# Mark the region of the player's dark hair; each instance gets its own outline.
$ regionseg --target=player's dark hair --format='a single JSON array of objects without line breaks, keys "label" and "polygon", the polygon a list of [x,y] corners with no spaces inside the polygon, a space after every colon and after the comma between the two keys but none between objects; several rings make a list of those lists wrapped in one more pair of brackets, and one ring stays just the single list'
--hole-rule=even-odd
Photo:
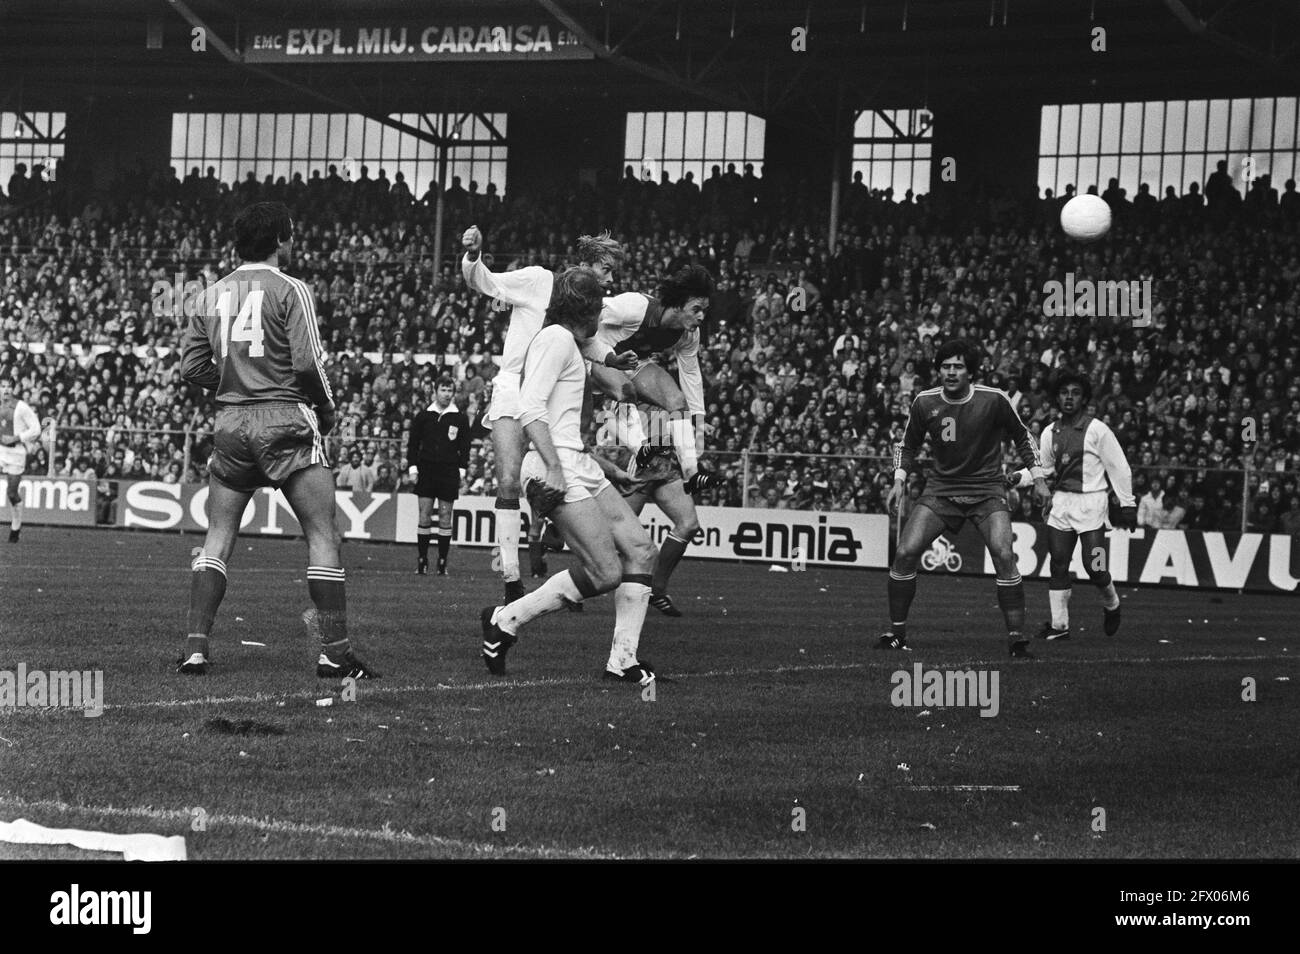
[{"label": "player's dark hair", "polygon": [[609,258],[615,267],[621,266],[626,259],[626,252],[622,244],[612,239],[610,231],[606,230],[596,235],[583,235],[578,238],[577,244],[578,262],[590,264],[599,264],[602,259]]},{"label": "player's dark hair", "polygon": [[982,359],[982,350],[965,338],[956,338],[946,341],[936,350],[934,364],[936,370],[940,368],[944,362],[952,358],[960,358],[964,361],[967,371],[973,376],[978,373]]},{"label": "player's dark hair", "polygon": [[1086,376],[1072,370],[1062,370],[1056,377],[1052,393],[1058,396],[1069,385],[1078,385],[1081,389],[1085,404],[1091,400],[1093,392],[1091,381]]},{"label": "player's dark hair", "polygon": [[547,308],[544,325],[558,324],[571,328],[587,325],[594,313],[599,313],[603,303],[604,291],[595,272],[586,267],[577,266],[566,269],[555,277],[550,300]]},{"label": "player's dark hair", "polygon": [[239,212],[234,221],[235,243],[236,251],[245,262],[260,262],[270,257],[280,244],[292,235],[291,217],[287,206],[280,202],[259,202],[248,206]]},{"label": "player's dark hair", "polygon": [[680,308],[693,298],[708,298],[714,290],[714,281],[707,269],[700,265],[688,265],[663,280],[660,285],[656,297],[665,308]]},{"label": "player's dark hair", "polygon": [[455,390],[455,383],[450,375],[443,374],[437,377],[434,383],[435,390],[445,387]]}]

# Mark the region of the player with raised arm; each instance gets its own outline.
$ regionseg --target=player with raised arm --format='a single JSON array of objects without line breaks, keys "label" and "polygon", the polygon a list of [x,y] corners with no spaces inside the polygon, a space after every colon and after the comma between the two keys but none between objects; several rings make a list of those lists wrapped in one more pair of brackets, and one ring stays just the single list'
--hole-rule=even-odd
[{"label": "player with raised arm", "polygon": [[1003,441],[1013,442],[1033,479],[1035,498],[1044,503],[1049,496],[1037,447],[1004,391],[971,383],[972,372],[981,365],[978,347],[961,338],[940,345],[934,358],[942,386],[920,392],[913,401],[901,440],[895,450],[895,482],[886,499],[890,512],[895,514],[906,492],[907,476],[916,469],[916,457],[928,438],[933,464],[924,492],[904,523],[887,586],[892,631],[879,637],[879,649],[908,649],[905,626],[916,589],[916,570],[922,555],[942,532],[957,533],[968,519],[976,524],[992,558],[997,576],[997,600],[1005,620],[1012,657],[1030,657],[1023,631],[1025,597],[1012,545],[1012,526],[1002,465]]},{"label": "player with raised arm", "polygon": [[519,628],[539,617],[602,593],[616,591],[614,636],[604,676],[645,686],[656,679],[651,662],[638,659],[637,653],[651,589],[651,572],[657,552],[648,535],[586,447],[581,430],[589,374],[578,344],[595,331],[603,300],[600,279],[590,268],[572,268],[556,276],[544,326],[527,348],[521,380],[518,419],[533,447],[522,460],[520,476],[535,519],[550,517],[578,558],[579,566],[550,576],[540,588],[506,605],[485,607],[481,614],[484,663],[493,675],[504,675],[506,654],[518,639]]},{"label": "player with raised arm", "polygon": [[[1045,640],[1070,639],[1069,605],[1072,585],[1071,562],[1077,541],[1082,540],[1085,570],[1102,598],[1104,634],[1115,635],[1121,624],[1121,604],[1107,566],[1106,531],[1110,530],[1108,480],[1120,503],[1119,526],[1136,529],[1136,506],[1129,463],[1112,429],[1086,412],[1093,391],[1087,377],[1068,370],[1058,377],[1055,386],[1060,418],[1046,426],[1039,439],[1042,464],[1055,479],[1047,520],[1051,568],[1049,599],[1051,618],[1036,635]],[[1026,486],[1032,481],[1028,471],[1017,471],[1011,479],[1012,486]]]},{"label": "player with raised arm", "polygon": [[31,407],[16,395],[12,381],[0,379],[0,475],[7,477],[7,499],[11,509],[11,525],[8,542],[19,543],[23,516],[22,496],[20,490],[20,481],[26,469],[28,446],[40,436],[41,428],[40,421]]},{"label": "player with raised arm", "polygon": [[333,481],[322,439],[335,425],[335,409],[310,286],[281,272],[292,253],[293,226],[287,206],[278,202],[258,202],[242,210],[234,221],[235,247],[244,264],[209,288],[185,328],[181,364],[182,379],[216,393],[217,410],[209,468],[208,532],[193,560],[187,641],[177,671],[191,675],[207,674],[210,663],[209,638],[214,618],[226,591],[226,572],[245,510],[255,490],[268,486],[281,488],[305,535],[308,548],[307,588],[315,608],[303,617],[322,640],[317,665],[318,678],[379,678],[379,674],[351,650],[346,623],[345,575],[340,558]]},{"label": "player with raised arm", "polygon": [[[507,603],[524,594],[519,565],[520,527],[520,466],[528,442],[519,420],[519,389],[525,354],[534,336],[541,330],[552,293],[555,275],[548,269],[536,265],[496,274],[488,269],[482,258],[483,236],[477,226],[472,226],[461,236],[465,254],[462,261],[462,271],[468,287],[512,306],[499,373],[495,376],[491,404],[483,423],[490,428],[495,460],[497,495],[495,506],[496,545],[499,549]],[[622,247],[605,232],[595,236],[581,236],[578,241],[579,264],[593,271],[602,286],[608,288],[625,255]],[[612,357],[610,367],[630,367],[633,359]]]},{"label": "player with raised arm", "polygon": [[[637,399],[668,411],[667,427],[685,479],[685,491],[691,494],[717,485],[717,475],[699,469],[700,447],[694,421],[704,415],[704,385],[699,363],[700,325],[705,316],[714,285],[712,277],[704,267],[691,264],[663,280],[655,298],[634,291],[605,299],[598,332],[585,344],[582,352],[596,364],[610,365],[616,354],[635,354],[638,363],[628,374]],[[665,442],[657,439],[639,446],[636,457],[636,468],[646,467]],[[676,356],[680,386],[659,362],[666,351]],[[617,398],[619,391],[598,378],[600,386]]]}]

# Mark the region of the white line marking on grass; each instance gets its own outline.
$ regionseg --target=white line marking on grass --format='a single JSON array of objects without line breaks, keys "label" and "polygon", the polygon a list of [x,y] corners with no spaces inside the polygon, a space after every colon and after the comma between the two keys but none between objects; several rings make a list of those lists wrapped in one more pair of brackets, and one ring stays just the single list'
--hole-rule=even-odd
[{"label": "white line marking on grass", "polygon": [[[455,684],[444,683],[397,686],[364,686],[366,695],[392,695],[418,692],[431,693],[449,691],[510,690],[568,686],[597,685],[591,678],[583,677],[553,677],[507,681],[498,680]],[[159,700],[105,705],[104,710],[167,709],[206,705],[250,704],[318,698],[319,689],[232,696],[208,696],[190,699]],[[793,673],[864,670],[872,667],[864,663],[798,665],[764,668],[714,670],[702,672],[674,674],[671,682],[687,683],[691,680],[743,676],[766,676]],[[1263,655],[1237,656],[1204,655],[1161,658],[1143,657],[1088,659],[1061,658],[1039,661],[1054,664],[1093,665],[1162,662],[1232,662],[1285,660],[1290,657]],[[964,659],[959,661],[929,662],[932,666],[967,666],[1006,661]]]},{"label": "white line marking on grass", "polygon": [[[282,819],[209,813],[205,820],[208,825],[223,825],[289,835],[302,835],[328,839],[353,839],[432,848],[464,850],[483,855],[523,855],[542,858],[573,858],[612,859],[618,856],[593,849],[575,850],[472,842],[432,835],[423,835],[386,828],[370,829],[290,821]],[[36,810],[88,814],[103,818],[123,818],[189,822],[193,814],[187,809],[159,809],[147,806],[119,808],[112,806],[77,805],[55,800],[32,800],[0,796],[0,808],[22,811]]]},{"label": "white line marking on grass", "polygon": [[1020,792],[1020,785],[983,785],[959,784],[957,785],[921,785],[911,786],[914,791],[969,791],[984,792],[988,791],[1011,792]]}]

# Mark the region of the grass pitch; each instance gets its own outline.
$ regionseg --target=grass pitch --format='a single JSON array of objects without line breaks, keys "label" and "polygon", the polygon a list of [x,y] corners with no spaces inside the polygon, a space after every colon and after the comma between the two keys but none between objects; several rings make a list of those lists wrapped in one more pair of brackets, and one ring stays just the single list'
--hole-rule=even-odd
[{"label": "grass pitch", "polygon": [[[315,649],[298,618],[308,605],[302,542],[243,539],[231,561],[230,586],[214,631],[213,673],[202,679],[173,674],[184,630],[192,536],[29,527],[18,546],[0,545],[0,668],[104,670],[105,714],[95,719],[67,710],[0,709],[0,820],[28,819],[48,826],[185,835],[190,859],[734,857],[825,858],[1300,858],[1300,777],[1295,598],[1123,588],[1124,628],[1106,639],[1092,588],[1075,586],[1073,641],[1034,646],[1036,661],[1007,659],[992,579],[923,575],[912,616],[913,653],[883,654],[872,647],[885,622],[884,574],[833,570],[772,574],[766,566],[686,561],[672,589],[687,618],[671,620],[650,609],[641,650],[666,677],[649,702],[638,688],[600,681],[613,623],[612,598],[595,600],[583,614],[556,613],[525,630],[502,680],[488,676],[479,657],[478,610],[500,594],[486,551],[452,550],[450,577],[414,576],[414,548],[348,543],[344,549],[353,637],[386,678],[359,686],[355,703],[314,676]],[[894,707],[891,674],[914,666],[998,671],[998,716],[982,719],[977,708]],[[0,844],[0,858],[96,857],[73,850]],[[1045,582],[1026,586],[1033,630],[1047,617]],[[1256,681],[1257,702],[1242,701],[1245,677]]]}]

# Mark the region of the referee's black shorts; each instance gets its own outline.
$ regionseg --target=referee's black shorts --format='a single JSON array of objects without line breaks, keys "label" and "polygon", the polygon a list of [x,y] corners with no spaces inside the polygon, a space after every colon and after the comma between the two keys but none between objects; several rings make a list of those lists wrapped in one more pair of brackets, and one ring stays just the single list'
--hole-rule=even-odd
[{"label": "referee's black shorts", "polygon": [[417,497],[454,501],[459,498],[460,475],[458,466],[452,465],[419,463],[416,487]]}]

